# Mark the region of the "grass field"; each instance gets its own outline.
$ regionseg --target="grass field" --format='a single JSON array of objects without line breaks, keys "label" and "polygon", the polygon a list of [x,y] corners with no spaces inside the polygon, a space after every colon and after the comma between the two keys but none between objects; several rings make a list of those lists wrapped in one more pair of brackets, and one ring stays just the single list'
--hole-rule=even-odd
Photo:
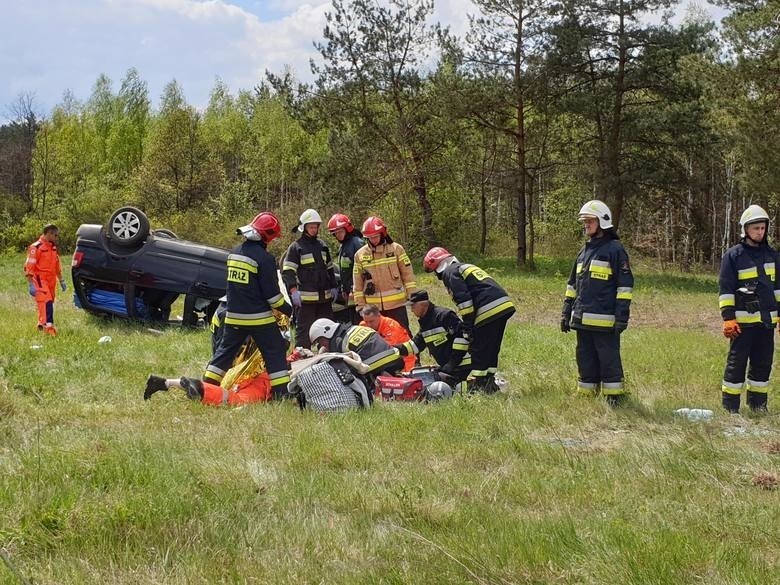
[{"label": "grass field", "polygon": [[[729,416],[719,410],[720,386],[727,344],[720,334],[715,277],[663,273],[637,263],[632,323],[623,337],[623,356],[631,402],[614,412],[601,400],[575,397],[574,334],[560,334],[557,323],[569,262],[542,260],[538,274],[518,274],[508,262],[483,262],[517,301],[519,311],[509,326],[499,366],[510,382],[503,394],[434,404],[379,404],[372,410],[325,416],[299,411],[291,403],[254,405],[236,409],[207,408],[173,392],[141,400],[147,374],[199,376],[211,353],[208,333],[168,329],[156,336],[143,327],[96,319],[74,308],[70,297],[57,301],[58,338],[44,338],[34,330],[35,311],[21,273],[22,255],[0,257],[0,551],[0,583],[373,583],[780,584],[780,428],[780,400],[771,392],[768,416]],[[684,406],[715,409],[713,420],[698,424],[677,418],[672,410]],[[422,283],[444,303],[441,284],[421,275]],[[111,335],[112,343],[98,345],[102,335]]]}]

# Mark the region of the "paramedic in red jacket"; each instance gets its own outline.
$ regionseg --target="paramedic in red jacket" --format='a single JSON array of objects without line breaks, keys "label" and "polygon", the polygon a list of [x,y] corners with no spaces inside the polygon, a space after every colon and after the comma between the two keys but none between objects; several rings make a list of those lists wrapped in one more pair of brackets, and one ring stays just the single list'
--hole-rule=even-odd
[{"label": "paramedic in red jacket", "polygon": [[38,311],[38,330],[45,331],[54,337],[57,333],[54,324],[54,305],[57,282],[63,292],[67,290],[67,286],[63,278],[56,244],[59,231],[56,225],[47,224],[38,240],[29,246],[27,257],[24,267],[24,272],[28,282],[29,294],[35,298]]}]

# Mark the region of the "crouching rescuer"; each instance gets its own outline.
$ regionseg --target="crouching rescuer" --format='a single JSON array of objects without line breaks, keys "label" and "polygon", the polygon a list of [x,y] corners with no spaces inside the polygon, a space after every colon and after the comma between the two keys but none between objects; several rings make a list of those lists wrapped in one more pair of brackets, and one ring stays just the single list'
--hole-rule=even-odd
[{"label": "crouching rescuer", "polygon": [[769,379],[773,362],[774,334],[778,320],[778,303],[780,299],[780,282],[778,272],[778,254],[767,242],[769,219],[767,212],[758,205],[750,205],[740,217],[741,239],[739,243],[726,251],[722,259],[719,280],[719,305],[723,321],[723,335],[731,340],[722,385],[722,405],[729,412],[738,413],[742,390],[747,388],[747,405],[754,411],[767,410]]},{"label": "crouching rescuer", "polygon": [[625,395],[623,370],[620,352],[620,335],[628,326],[634,281],[627,255],[612,224],[611,213],[607,205],[598,200],[591,200],[581,207],[578,218],[588,239],[581,250],[571,270],[567,285],[560,326],[564,334],[575,328],[577,335],[576,359],[579,373],[578,388],[584,394],[596,394],[600,391],[611,405],[615,406],[620,404]]},{"label": "crouching rescuer", "polygon": [[489,394],[495,393],[499,388],[495,381],[500,350],[508,320],[515,312],[514,304],[503,288],[483,270],[475,265],[459,262],[457,258],[442,247],[434,247],[426,253],[423,262],[425,272],[435,272],[436,276],[443,282],[457,308],[458,313],[463,321],[463,331],[469,343],[472,362],[468,385],[469,392],[479,391]]},{"label": "crouching rescuer", "polygon": [[276,259],[265,249],[269,243],[281,235],[281,225],[275,214],[264,212],[257,215],[251,223],[238,229],[237,233],[244,236],[245,240],[231,251],[227,263],[227,302],[222,337],[203,375],[204,381],[219,385],[247,338],[251,337],[261,354],[266,366],[274,399],[287,396],[287,385],[290,380],[285,354],[285,343],[273,312],[274,308],[289,317],[292,311],[279,289]]}]

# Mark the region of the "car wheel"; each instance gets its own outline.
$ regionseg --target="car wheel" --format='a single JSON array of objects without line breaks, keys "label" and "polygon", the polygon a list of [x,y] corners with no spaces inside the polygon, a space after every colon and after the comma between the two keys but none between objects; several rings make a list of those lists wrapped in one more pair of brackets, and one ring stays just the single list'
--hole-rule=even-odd
[{"label": "car wheel", "polygon": [[163,228],[160,229],[156,229],[151,232],[154,236],[167,239],[180,239],[173,231]]},{"label": "car wheel", "polygon": [[150,226],[149,221],[145,214],[137,208],[131,207],[122,207],[114,212],[109,221],[107,228],[111,239],[123,246],[134,246],[146,239],[150,231]]}]

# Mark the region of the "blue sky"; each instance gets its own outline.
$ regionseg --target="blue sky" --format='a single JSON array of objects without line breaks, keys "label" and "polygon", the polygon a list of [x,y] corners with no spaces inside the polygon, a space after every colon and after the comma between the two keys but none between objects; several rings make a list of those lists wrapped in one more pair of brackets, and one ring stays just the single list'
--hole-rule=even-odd
[{"label": "blue sky", "polygon": [[[288,65],[300,79],[309,76],[309,59],[314,56],[313,41],[320,38],[329,1],[315,0],[0,0],[0,20],[3,24],[0,36],[0,122],[5,121],[10,113],[9,107],[21,93],[33,93],[37,112],[47,114],[60,102],[64,91],[70,89],[78,100],[86,100],[99,74],[106,73],[117,88],[129,67],[135,67],[148,85],[153,105],[157,105],[163,86],[174,78],[182,85],[187,100],[198,108],[204,108],[216,78],[220,77],[234,92],[252,87],[263,79],[265,69],[280,72]],[[437,0],[435,17],[458,33],[464,32],[467,12],[475,12],[470,0]],[[717,14],[712,7],[706,6],[711,13]]]}]

